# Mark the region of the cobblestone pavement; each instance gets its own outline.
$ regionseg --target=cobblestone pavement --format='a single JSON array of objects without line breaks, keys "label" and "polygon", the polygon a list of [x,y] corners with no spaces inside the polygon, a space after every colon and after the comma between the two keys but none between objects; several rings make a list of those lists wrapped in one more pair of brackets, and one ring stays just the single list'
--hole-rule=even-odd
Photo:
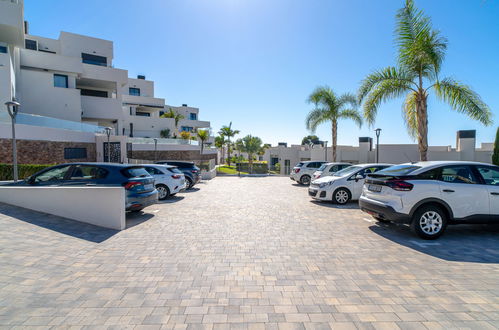
[{"label": "cobblestone pavement", "polygon": [[465,328],[490,329],[499,327],[499,228],[490,226],[468,227],[449,227],[447,233],[438,241],[420,241],[404,226],[378,224],[358,210],[355,203],[342,208],[328,203],[311,202],[304,187],[296,186],[286,177],[251,178],[220,177],[199,185],[197,189],[145,210],[143,215],[128,215],[127,230],[117,232],[0,204],[0,327],[110,328],[241,329],[420,329]]}]

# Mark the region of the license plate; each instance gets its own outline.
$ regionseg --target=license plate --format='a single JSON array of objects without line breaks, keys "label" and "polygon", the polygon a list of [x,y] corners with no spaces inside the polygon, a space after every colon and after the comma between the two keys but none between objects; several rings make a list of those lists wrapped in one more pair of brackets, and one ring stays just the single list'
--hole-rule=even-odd
[{"label": "license plate", "polygon": [[145,184],[144,186],[144,190],[152,190],[154,189],[154,185],[152,184]]},{"label": "license plate", "polygon": [[375,185],[369,184],[368,186],[368,190],[374,192],[381,192],[382,188],[380,185]]}]

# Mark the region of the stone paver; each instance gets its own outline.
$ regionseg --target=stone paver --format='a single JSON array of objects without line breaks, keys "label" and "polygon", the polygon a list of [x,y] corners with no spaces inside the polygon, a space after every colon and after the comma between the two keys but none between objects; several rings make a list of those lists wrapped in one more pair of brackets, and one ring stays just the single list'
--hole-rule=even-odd
[{"label": "stone paver", "polygon": [[311,202],[304,187],[294,185],[285,177],[252,178],[218,177],[170,200],[148,208],[142,215],[128,215],[126,231],[117,232],[0,204],[0,328],[51,327],[75,328],[200,329],[383,329],[455,328],[490,329],[499,327],[499,229],[493,226],[451,227],[441,239],[430,242],[418,240],[406,227],[377,224],[359,210],[354,202],[342,208],[332,204]]}]

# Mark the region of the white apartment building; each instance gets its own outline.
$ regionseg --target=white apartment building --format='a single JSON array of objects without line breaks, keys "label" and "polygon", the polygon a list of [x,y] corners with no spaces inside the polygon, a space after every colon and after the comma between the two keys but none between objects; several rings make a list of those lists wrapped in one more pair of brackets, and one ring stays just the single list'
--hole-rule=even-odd
[{"label": "white apartment building", "polygon": [[[210,121],[199,121],[199,109],[185,106],[177,107],[165,105],[165,99],[155,97],[153,81],[146,80],[144,75],[129,79],[127,70],[113,67],[114,49],[111,41],[61,31],[58,39],[46,38],[29,34],[27,25],[24,21],[23,0],[0,0],[0,111],[5,111],[3,104],[15,98],[20,102],[20,113],[31,114],[106,127],[112,127],[114,135],[158,138],[162,130],[168,129],[171,135],[182,130],[194,132],[199,128],[210,128]],[[174,119],[159,117],[170,108],[180,112],[184,117],[176,128]]]}]

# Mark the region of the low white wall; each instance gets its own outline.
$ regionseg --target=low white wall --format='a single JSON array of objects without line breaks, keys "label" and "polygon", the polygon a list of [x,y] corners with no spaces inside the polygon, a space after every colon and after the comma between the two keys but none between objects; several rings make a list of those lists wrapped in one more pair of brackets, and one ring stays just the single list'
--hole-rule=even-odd
[{"label": "low white wall", "polygon": [[59,216],[111,229],[121,230],[125,228],[125,193],[123,188],[118,187],[11,187],[0,187],[0,202]]}]

